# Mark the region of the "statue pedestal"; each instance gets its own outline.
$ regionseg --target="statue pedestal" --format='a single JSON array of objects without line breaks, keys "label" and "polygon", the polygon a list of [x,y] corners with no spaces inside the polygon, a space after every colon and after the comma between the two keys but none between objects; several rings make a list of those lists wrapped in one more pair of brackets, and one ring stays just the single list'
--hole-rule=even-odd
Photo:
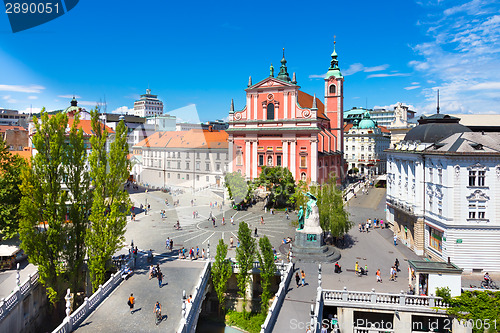
[{"label": "statue pedestal", "polygon": [[295,261],[312,262],[334,262],[340,260],[340,252],[332,246],[323,245],[323,233],[320,228],[319,232],[316,230],[306,230],[309,228],[305,228],[301,230],[296,230],[295,235],[295,239],[293,243],[292,251]]}]

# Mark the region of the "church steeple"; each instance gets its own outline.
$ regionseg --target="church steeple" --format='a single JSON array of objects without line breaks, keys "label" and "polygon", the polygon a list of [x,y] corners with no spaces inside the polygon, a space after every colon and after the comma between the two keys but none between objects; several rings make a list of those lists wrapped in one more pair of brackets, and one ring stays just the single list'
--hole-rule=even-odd
[{"label": "church steeple", "polygon": [[334,49],[331,55],[331,59],[332,58],[330,67],[327,73],[326,78],[331,77],[329,76],[342,77],[338,64],[338,56],[335,49],[336,43],[335,38],[334,41]]},{"label": "church steeple", "polygon": [[277,77],[279,79],[288,82],[292,81],[291,80],[287,71],[287,65],[286,67],[287,60],[286,62],[284,51],[284,47],[283,50],[283,57],[281,61],[281,64],[280,71]]}]

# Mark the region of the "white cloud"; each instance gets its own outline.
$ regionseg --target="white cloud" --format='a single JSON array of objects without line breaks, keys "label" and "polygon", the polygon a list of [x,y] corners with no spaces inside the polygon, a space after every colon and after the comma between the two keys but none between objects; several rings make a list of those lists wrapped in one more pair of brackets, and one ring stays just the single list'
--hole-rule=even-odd
[{"label": "white cloud", "polygon": [[111,113],[120,114],[124,114],[133,115],[134,113],[134,112],[133,108],[129,108],[126,106],[122,106],[112,111],[111,112]]},{"label": "white cloud", "polygon": [[320,74],[318,75],[314,74],[307,76],[311,79],[324,79],[326,77],[326,73],[324,74]]},{"label": "white cloud", "polygon": [[85,106],[89,106],[94,107],[99,104],[98,102],[94,101],[80,101],[79,99],[78,104],[78,105]]},{"label": "white cloud", "polygon": [[364,67],[363,64],[359,63],[353,63],[355,64],[351,64],[345,71],[344,69],[344,75],[347,76],[352,75],[359,72],[363,71]]},{"label": "white cloud", "polygon": [[412,86],[404,87],[405,90],[411,90],[416,89],[422,87],[418,85],[414,85]]},{"label": "white cloud", "polygon": [[372,74],[367,76],[367,78],[373,78],[390,77],[395,77],[408,76],[411,74],[407,73],[395,73],[391,74],[385,73],[381,73],[379,74]]},{"label": "white cloud", "polygon": [[26,114],[33,113],[37,113],[41,112],[41,108],[35,107],[29,107],[23,110],[19,110],[19,112],[24,113],[28,113]]},{"label": "white cloud", "polygon": [[[379,109],[392,110],[397,106],[399,102],[396,102],[396,103],[389,105],[379,106],[377,105],[372,108],[374,109]],[[415,110],[415,109],[414,105],[402,102],[401,104],[404,106],[406,106],[410,109],[408,110]]]},{"label": "white cloud", "polygon": [[500,15],[498,15],[498,1],[492,0],[473,0],[458,5],[446,8],[449,2],[439,2],[435,4],[423,4],[433,13],[429,15],[427,22],[419,21],[427,27],[427,36],[428,42],[414,45],[413,49],[421,58],[409,62],[410,67],[423,74],[427,82],[434,87],[423,89],[424,101],[419,105],[419,109],[424,112],[435,112],[436,102],[436,90],[440,89],[440,104],[442,112],[452,113],[456,112],[471,113],[489,111],[493,110],[499,114],[498,94],[492,92],[500,89]]},{"label": "white cloud", "polygon": [[57,96],[61,98],[65,98],[72,99],[74,96],[77,100],[78,99],[82,97],[78,95],[69,94],[65,94],[67,95],[59,95]]},{"label": "white cloud", "polygon": [[27,86],[21,85],[6,85],[0,84],[0,91],[20,92],[29,93],[41,93],[41,91],[45,89],[45,87],[38,85],[31,85]]},{"label": "white cloud", "polygon": [[480,83],[473,86],[468,89],[470,90],[499,90],[500,88],[500,82],[483,82],[485,83]]},{"label": "white cloud", "polygon": [[4,100],[7,100],[11,98],[11,95],[6,95],[2,97]]},{"label": "white cloud", "polygon": [[410,84],[415,85],[419,85],[419,82],[413,82]]},{"label": "white cloud", "polygon": [[381,65],[372,67],[366,67],[364,70],[364,72],[372,72],[385,70],[390,66],[387,64],[383,64],[385,65]]},{"label": "white cloud", "polygon": [[33,100],[38,99],[38,96],[28,96],[28,99]]}]

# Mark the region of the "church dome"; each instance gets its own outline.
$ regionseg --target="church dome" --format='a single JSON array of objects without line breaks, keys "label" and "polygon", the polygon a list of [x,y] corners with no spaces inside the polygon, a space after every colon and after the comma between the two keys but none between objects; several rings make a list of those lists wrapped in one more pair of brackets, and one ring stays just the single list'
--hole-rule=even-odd
[{"label": "church dome", "polygon": [[365,129],[376,128],[377,126],[376,122],[371,119],[369,114],[367,111],[364,115],[362,120],[358,123],[357,127],[361,129]]},{"label": "church dome", "polygon": [[463,125],[459,124],[460,118],[450,116],[441,114],[435,114],[427,117],[423,116],[422,115],[418,121],[419,125],[411,129],[406,135],[404,139],[406,141],[419,141],[425,143],[435,143],[456,133],[471,132],[469,128]]}]

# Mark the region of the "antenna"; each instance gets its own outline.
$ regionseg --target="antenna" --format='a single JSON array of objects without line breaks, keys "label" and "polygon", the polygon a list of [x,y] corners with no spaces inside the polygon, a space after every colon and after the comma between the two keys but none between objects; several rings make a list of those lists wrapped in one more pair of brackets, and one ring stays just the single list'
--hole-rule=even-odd
[{"label": "antenna", "polygon": [[439,99],[439,88],[437,91],[437,114],[441,113],[440,112]]}]

